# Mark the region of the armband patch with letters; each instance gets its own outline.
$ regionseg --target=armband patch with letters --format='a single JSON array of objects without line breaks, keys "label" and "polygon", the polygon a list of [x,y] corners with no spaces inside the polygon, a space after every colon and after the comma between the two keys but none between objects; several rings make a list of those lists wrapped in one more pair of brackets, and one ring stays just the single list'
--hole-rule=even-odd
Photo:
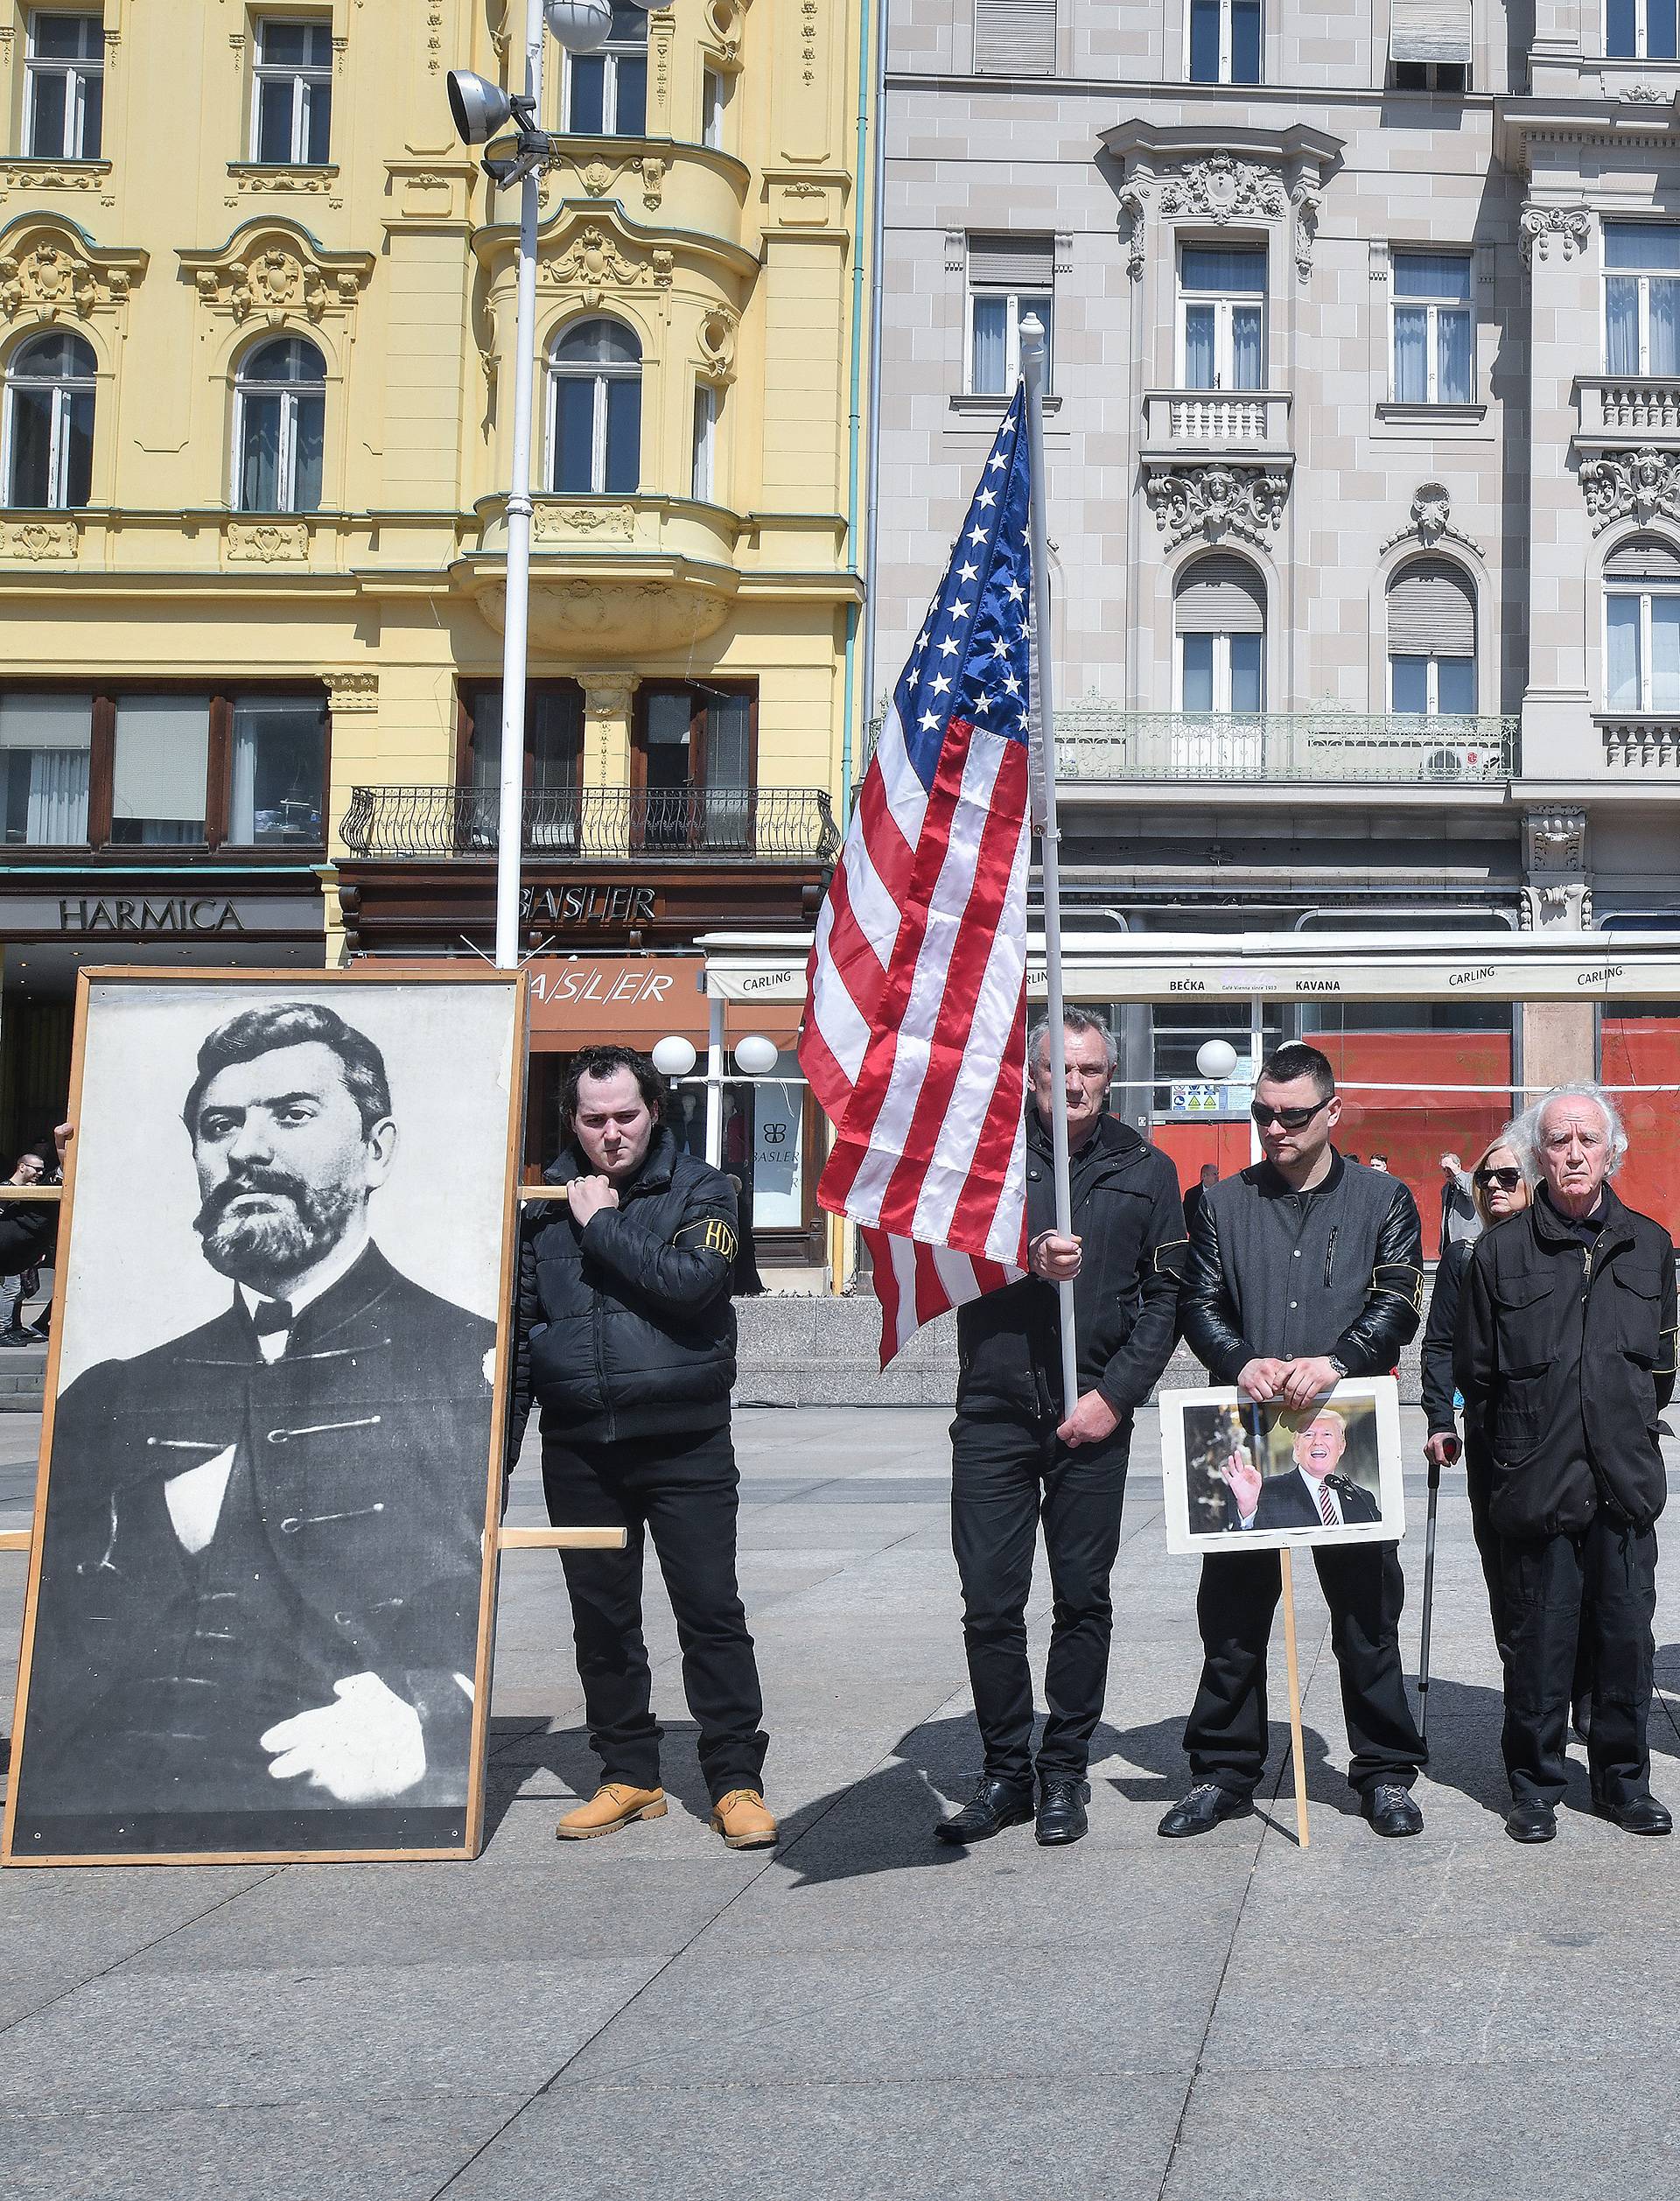
[{"label": "armband patch with letters", "polygon": [[690,1224],[678,1231],[673,1242],[674,1246],[689,1250],[718,1254],[725,1262],[733,1262],[738,1245],[736,1232],[724,1218],[714,1216]]}]

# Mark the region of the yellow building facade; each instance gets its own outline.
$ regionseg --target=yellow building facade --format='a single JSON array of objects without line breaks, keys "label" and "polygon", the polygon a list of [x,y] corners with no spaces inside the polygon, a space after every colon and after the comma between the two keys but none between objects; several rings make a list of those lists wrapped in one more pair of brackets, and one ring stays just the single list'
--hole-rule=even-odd
[{"label": "yellow building facade", "polygon": [[[76,964],[91,959],[337,963],[354,954],[463,952],[489,944],[514,361],[517,196],[492,186],[450,124],[446,70],[523,82],[521,0],[341,0],[268,8],[225,0],[121,0],[32,9],[4,0],[0,60],[12,150],[0,164],[0,791],[5,1136],[32,1135],[64,1069],[64,1013]],[[872,13],[862,0],[680,0],[668,8],[618,7],[607,50],[577,58],[548,41],[543,122],[561,140],[542,190],[539,252],[526,876],[529,940],[560,954],[679,951],[709,929],[798,922],[820,894],[863,711],[860,619]]]}]

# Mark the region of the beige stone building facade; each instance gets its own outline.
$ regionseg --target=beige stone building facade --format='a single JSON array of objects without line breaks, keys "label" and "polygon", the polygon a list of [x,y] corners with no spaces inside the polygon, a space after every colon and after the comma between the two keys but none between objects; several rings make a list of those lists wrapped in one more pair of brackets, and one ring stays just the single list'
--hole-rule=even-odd
[{"label": "beige stone building facade", "polygon": [[[1680,926],[1680,69],[1666,0],[1501,1],[893,0],[887,75],[876,696],[896,670],[1014,374],[1018,320],[1035,309],[1053,324],[1048,462],[1068,916],[1087,930],[1219,936],[1597,928],[1628,940]],[[1269,1008],[1260,1027],[1343,1036],[1350,1056],[1383,1040],[1464,1082],[1522,1071],[1523,1015],[1348,1004],[1346,1012]],[[1181,1119],[1198,1035],[1226,1014],[1121,1013],[1134,1111],[1166,1129]],[[1597,1021],[1528,1018],[1528,1053],[1579,1068],[1605,1060]]]}]

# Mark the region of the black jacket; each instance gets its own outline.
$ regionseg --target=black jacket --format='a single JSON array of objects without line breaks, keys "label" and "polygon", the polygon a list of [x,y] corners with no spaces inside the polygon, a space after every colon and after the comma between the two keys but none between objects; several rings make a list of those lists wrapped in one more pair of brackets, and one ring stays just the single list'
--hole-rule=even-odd
[{"label": "black jacket", "polygon": [[[1252,1527],[1259,1532],[1304,1528],[1324,1528],[1323,1518],[1298,1471],[1269,1476],[1261,1488]],[[1380,1510],[1370,1493],[1344,1476],[1336,1473],[1326,1478],[1339,1501],[1344,1525],[1356,1525],[1380,1522]]]},{"label": "black jacket", "polygon": [[60,1205],[46,1201],[0,1201],[0,1276],[16,1275],[43,1263],[50,1263],[53,1256]]},{"label": "black jacket", "polygon": [[[534,1203],[522,1231],[511,1458],[515,1457],[531,1405],[541,1407],[545,1433],[598,1442],[677,1430],[699,1432],[727,1423],[736,1364],[736,1320],[728,1293],[738,1230],[736,1196],[727,1178],[698,1158],[679,1153],[669,1128],[660,1125],[637,1176],[620,1189],[620,1206],[599,1212],[580,1230],[565,1202]],[[570,1149],[547,1171],[547,1181],[565,1184],[589,1172]]]},{"label": "black jacket", "polygon": [[1453,1372],[1454,1338],[1464,1275],[1476,1240],[1458,1240],[1444,1245],[1434,1279],[1421,1351],[1422,1405],[1427,1418],[1427,1433],[1457,1434],[1454,1403],[1456,1383]]},{"label": "black jacket", "polygon": [[1404,1182],[1336,1154],[1324,1183],[1306,1193],[1292,1192],[1271,1164],[1262,1160],[1208,1189],[1193,1227],[1179,1322],[1186,1340],[1219,1383],[1230,1384],[1250,1358],[1332,1355],[1355,1377],[1390,1370],[1418,1325],[1422,1290],[1421,1227],[1415,1202]]},{"label": "black jacket", "polygon": [[1660,1223],[1626,1207],[1606,1185],[1601,1230],[1590,1248],[1541,1193],[1528,1209],[1499,1223],[1476,1242],[1468,1263],[1453,1364],[1467,1419],[1488,1441],[1492,1459],[1491,1523],[1501,1535],[1515,1540],[1532,1540],[1586,1527],[1602,1501],[1615,1517],[1647,1529],[1662,1510],[1667,1487],[1656,1423],[1674,1391],[1676,1306],[1674,1247]]},{"label": "black jacket", "polygon": [[[1184,1249],[1182,1213],[1176,1172],[1170,1160],[1123,1122],[1104,1115],[1070,1162],[1073,1230],[1083,1245],[1082,1266],[1074,1286],[1078,1377],[1082,1392],[1097,1389],[1117,1415],[1144,1405],[1171,1355]],[[1062,1417],[1060,1321],[1058,1287],[1032,1275],[960,1307],[958,1405],[1000,1405],[1028,1414]],[[1055,1226],[1052,1136],[1029,1105],[1026,1142],[1028,1237]]]}]

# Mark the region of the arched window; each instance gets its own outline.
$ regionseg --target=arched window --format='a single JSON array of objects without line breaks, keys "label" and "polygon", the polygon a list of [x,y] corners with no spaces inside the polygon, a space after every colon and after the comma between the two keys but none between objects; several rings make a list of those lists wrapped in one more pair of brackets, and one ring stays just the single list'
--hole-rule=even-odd
[{"label": "arched window", "polygon": [[1605,567],[1604,697],[1606,709],[1637,713],[1670,712],[1680,709],[1680,555],[1656,536],[1635,536],[1614,550]]},{"label": "arched window", "polygon": [[1231,719],[1229,725],[1182,724],[1173,736],[1171,769],[1175,776],[1237,776],[1258,769],[1261,759],[1264,680],[1265,589],[1262,577],[1244,559],[1222,553],[1197,559],[1180,574],[1174,598],[1177,708],[1188,720],[1203,716]]},{"label": "arched window", "polygon": [[6,501],[10,506],[62,510],[85,507],[90,498],[96,361],[87,340],[70,333],[55,332],[27,340],[13,352],[6,371],[4,466]]},{"label": "arched window", "polygon": [[1472,582],[1459,566],[1442,557],[1425,557],[1405,564],[1390,578],[1387,598],[1390,708],[1394,713],[1473,715],[1477,711],[1475,593]]},{"label": "arched window", "polygon": [[598,318],[570,326],[555,342],[550,359],[550,417],[551,487],[567,494],[634,494],[640,486],[640,349],[634,333],[620,323]]},{"label": "arched window", "polygon": [[236,376],[234,503],[242,512],[296,513],[318,510],[321,497],[326,370],[322,354],[312,342],[287,336],[263,343],[247,356]]}]

